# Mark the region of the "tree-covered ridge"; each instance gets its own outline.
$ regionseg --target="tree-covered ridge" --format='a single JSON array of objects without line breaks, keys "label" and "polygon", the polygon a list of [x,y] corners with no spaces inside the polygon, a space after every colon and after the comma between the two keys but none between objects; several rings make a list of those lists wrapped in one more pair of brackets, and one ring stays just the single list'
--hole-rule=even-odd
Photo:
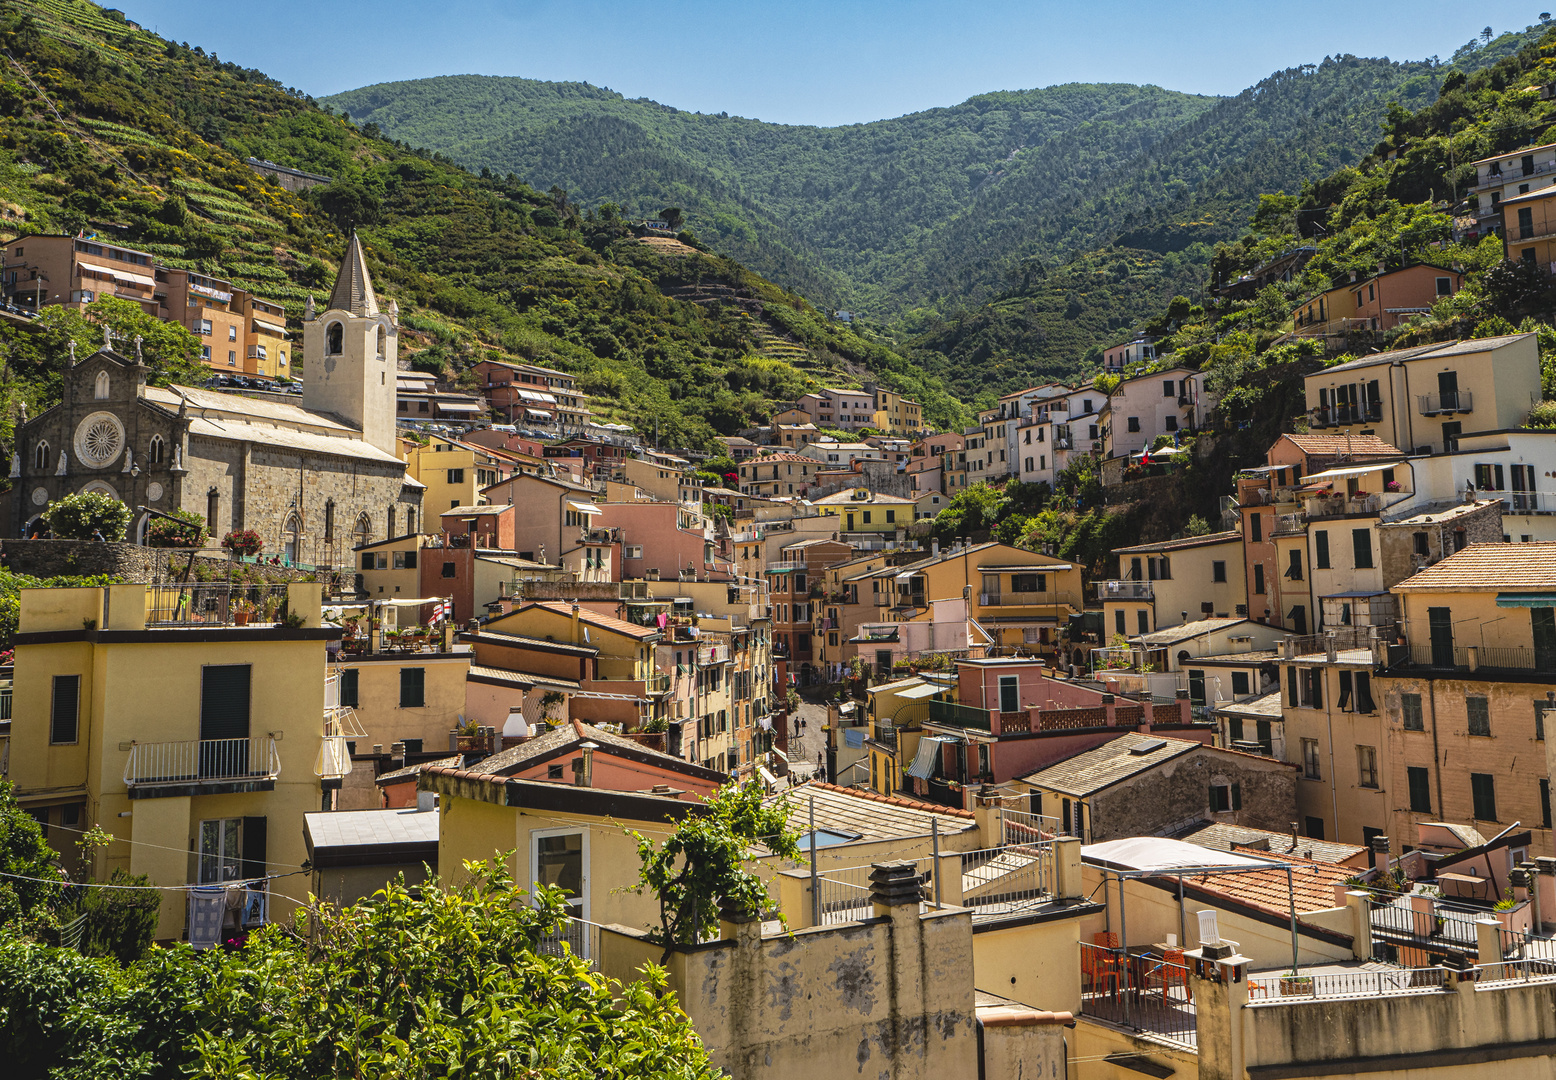
[{"label": "tree-covered ridge", "polygon": [[[995,357],[990,389],[1008,389],[1078,367],[1089,371],[1103,344],[1119,339],[1179,295],[1195,297],[1228,268],[1217,249],[1241,236],[1265,193],[1319,188],[1375,156],[1381,124],[1395,113],[1432,107],[1440,85],[1452,85],[1526,49],[1545,31],[1533,28],[1469,43],[1447,65],[1431,61],[1405,64],[1343,56],[1281,72],[1217,106],[1164,140],[1129,183],[1100,189],[1074,215],[1036,221],[1033,228],[1052,229],[1050,244],[1076,252],[1057,265],[1040,259],[1009,262],[1010,289],[984,306],[941,314],[933,309],[917,312],[902,325],[910,354],[927,370],[950,372],[961,393],[970,398],[980,388],[965,379],[967,357]],[[1005,229],[968,230],[979,251],[1000,252],[1019,234],[1020,200],[1012,198]],[[1276,236],[1241,264],[1239,273],[1296,240]],[[958,262],[949,251],[935,263],[949,268]],[[1193,186],[1181,179],[1198,173],[1202,178]],[[1087,232],[1111,221],[1113,231]]]},{"label": "tree-covered ridge", "polygon": [[372,86],[327,98],[360,121],[436,149],[472,166],[513,172],[538,185],[561,184],[585,201],[611,200],[645,216],[669,202],[686,208],[699,233],[771,275],[779,252],[803,257],[816,275],[835,284],[839,301],[887,309],[903,282],[916,276],[899,262],[915,256],[918,238],[969,207],[1013,170],[1059,149],[1078,173],[1095,179],[1213,103],[1214,99],[1124,84],[1066,86],[979,95],[959,105],[866,124],[824,128],[693,113],[581,84],[476,76],[453,76]]},{"label": "tree-covered ridge", "polygon": [[[959,404],[891,350],[821,315],[802,298],[691,242],[668,256],[641,245],[612,207],[583,208],[563,191],[539,192],[511,177],[475,176],[440,157],[359,129],[261,74],[137,29],[85,0],[19,0],[0,13],[0,39],[15,59],[0,78],[0,196],[17,231],[94,232],[150,251],[165,263],[217,276],[283,303],[295,321],[307,295],[324,295],[351,228],[361,229],[380,291],[399,300],[416,365],[457,380],[478,358],[520,358],[574,371],[604,417],[659,429],[665,440],[695,447],[765,416],[772,405],[824,382],[871,375],[923,401],[931,421],[956,424],[965,415]],[[10,350],[28,353],[31,364],[12,365],[7,395],[45,400],[61,358],[12,332]],[[286,192],[242,163],[251,155],[335,177],[333,183],[299,195]],[[717,294],[732,303],[697,303]]]}]

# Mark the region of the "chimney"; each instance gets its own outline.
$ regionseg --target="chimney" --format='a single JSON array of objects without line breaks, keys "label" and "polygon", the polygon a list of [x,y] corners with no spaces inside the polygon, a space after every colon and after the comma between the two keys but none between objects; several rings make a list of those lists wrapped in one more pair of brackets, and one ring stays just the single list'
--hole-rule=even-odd
[{"label": "chimney", "polygon": [[916,913],[921,897],[921,887],[918,877],[916,863],[908,861],[873,863],[870,875],[870,889],[876,917],[888,917],[891,908],[911,905]]},{"label": "chimney", "polygon": [[598,745],[589,740],[580,745],[581,756],[573,760],[572,765],[575,786],[592,787],[592,755],[594,750],[598,749]]},{"label": "chimney", "polygon": [[1331,664],[1335,663],[1337,659],[1337,649],[1336,632],[1332,629],[1325,632],[1325,652],[1327,662]]},{"label": "chimney", "polygon": [[576,645],[580,643],[581,636],[580,631],[580,603],[575,599],[572,604],[571,609],[571,643]]},{"label": "chimney", "polygon": [[1287,852],[1293,852],[1297,849],[1299,841],[1298,827],[1298,823],[1294,821],[1289,823],[1291,836],[1291,846]]}]

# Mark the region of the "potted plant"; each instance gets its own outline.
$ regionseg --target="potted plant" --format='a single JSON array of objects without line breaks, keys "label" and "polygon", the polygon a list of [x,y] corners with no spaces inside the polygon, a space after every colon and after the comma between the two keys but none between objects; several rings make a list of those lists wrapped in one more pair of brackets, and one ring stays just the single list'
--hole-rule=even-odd
[{"label": "potted plant", "polygon": [[237,556],[244,557],[251,557],[257,555],[263,548],[263,540],[256,531],[247,530],[235,530],[225,535],[220,543],[222,547]]},{"label": "potted plant", "polygon": [[486,741],[476,720],[472,718],[466,721],[462,726],[456,729],[456,749],[460,752],[471,752],[484,750]]},{"label": "potted plant", "polygon": [[1294,973],[1282,976],[1279,983],[1280,996],[1313,996],[1314,990],[1314,982],[1312,976],[1298,975]]},{"label": "potted plant", "polygon": [[233,620],[235,625],[240,626],[244,626],[248,624],[253,613],[252,605],[246,601],[237,601],[233,607]]},{"label": "potted plant", "polygon": [[567,698],[561,691],[547,691],[541,696],[542,718],[549,725],[555,725],[554,710],[564,704]]},{"label": "potted plant", "polygon": [[1401,482],[1397,480],[1390,480],[1385,485],[1385,489],[1387,492],[1394,493],[1402,490]]}]

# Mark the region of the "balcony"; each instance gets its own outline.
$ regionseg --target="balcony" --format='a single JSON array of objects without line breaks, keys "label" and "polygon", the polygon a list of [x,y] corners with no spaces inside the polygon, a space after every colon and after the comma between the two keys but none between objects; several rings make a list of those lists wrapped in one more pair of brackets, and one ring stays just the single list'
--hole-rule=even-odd
[{"label": "balcony", "polygon": [[1469,646],[1437,647],[1432,644],[1406,644],[1388,646],[1389,668],[1412,668],[1442,671],[1465,671],[1491,673],[1530,673],[1545,677],[1556,675],[1556,651],[1519,647]]},{"label": "balcony", "polygon": [[1419,410],[1422,415],[1431,416],[1473,412],[1473,394],[1468,391],[1450,391],[1441,393],[1417,395]]},{"label": "balcony", "polygon": [[1298,535],[1306,532],[1308,520],[1308,512],[1303,511],[1294,513],[1277,515],[1272,535],[1274,537]]},{"label": "balcony", "polygon": [[697,663],[704,666],[715,664],[725,663],[729,661],[729,647],[727,642],[699,647],[697,651]]},{"label": "balcony", "polygon": [[988,732],[992,726],[989,710],[932,699],[929,703],[929,722],[949,726]]},{"label": "balcony", "polygon": [[1372,401],[1358,404],[1344,404],[1318,407],[1310,412],[1310,426],[1314,429],[1358,423],[1370,423],[1381,422],[1383,415],[1381,402]]},{"label": "balcony", "polygon": [[170,626],[238,626],[276,623],[284,617],[287,607],[287,585],[248,584],[240,582],[191,582],[181,585],[150,585],[146,587],[146,623],[147,627]]},{"label": "balcony", "polygon": [[1351,498],[1340,495],[1329,497],[1320,496],[1309,499],[1307,503],[1307,518],[1311,521],[1362,515],[1370,515],[1379,513],[1383,500],[1379,494],[1369,494],[1358,498]]},{"label": "balcony", "polygon": [[322,738],[320,752],[316,760],[314,774],[324,780],[341,780],[352,771],[352,763],[346,735],[327,735]]},{"label": "balcony", "polygon": [[1124,580],[1108,580],[1096,582],[1097,598],[1100,602],[1113,601],[1152,601],[1154,597],[1154,582],[1148,581],[1128,579]]},{"label": "balcony", "polygon": [[1513,492],[1486,492],[1487,497],[1498,497],[1503,501],[1506,512],[1523,514],[1538,513],[1556,513],[1556,492],[1543,492],[1515,491]]},{"label": "balcony", "polygon": [[279,756],[274,738],[268,737],[141,743],[132,744],[123,777],[132,798],[155,794],[157,789],[178,788],[177,794],[189,794],[191,788],[215,788],[222,791],[256,790],[252,785],[276,781],[280,771]]},{"label": "balcony", "polygon": [[766,573],[805,572],[807,565],[804,561],[786,561],[782,562],[771,562],[766,564]]}]

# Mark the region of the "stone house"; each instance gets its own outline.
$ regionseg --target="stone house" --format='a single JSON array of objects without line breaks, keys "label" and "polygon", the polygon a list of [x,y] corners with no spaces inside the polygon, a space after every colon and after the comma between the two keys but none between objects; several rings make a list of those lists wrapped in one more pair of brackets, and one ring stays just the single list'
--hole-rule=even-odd
[{"label": "stone house", "polygon": [[1125,735],[1021,778],[1035,813],[1059,816],[1062,831],[1091,843],[1158,833],[1166,826],[1203,819],[1274,830],[1287,827],[1296,804],[1296,766],[1255,755],[1205,745],[1199,742],[1142,732]]}]

